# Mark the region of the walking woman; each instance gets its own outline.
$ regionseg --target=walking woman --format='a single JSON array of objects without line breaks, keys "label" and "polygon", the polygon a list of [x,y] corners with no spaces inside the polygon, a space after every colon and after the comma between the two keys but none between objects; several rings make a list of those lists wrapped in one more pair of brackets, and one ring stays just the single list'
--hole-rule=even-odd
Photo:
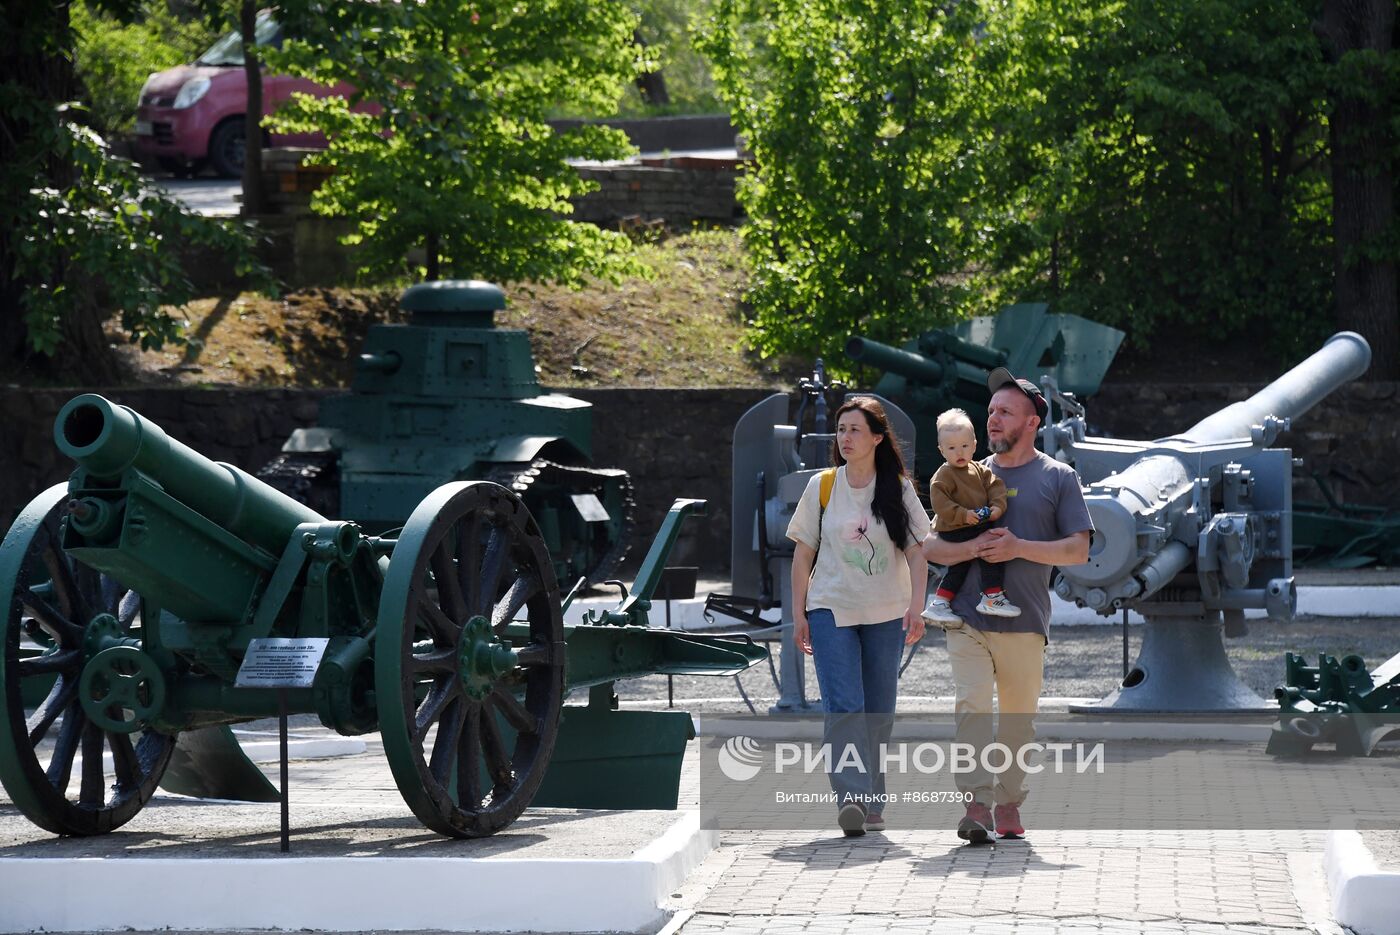
[{"label": "walking woman", "polygon": [[813,657],[825,714],[824,743],[830,745],[829,777],[839,805],[838,825],[849,837],[884,829],[885,785],[882,751],[892,732],[901,648],[922,638],[927,568],[920,546],[929,529],[929,520],[906,473],[898,443],[878,399],[852,396],[837,410],[833,478],[826,471],[812,477],[794,512],[786,535],[796,543],[792,569],[792,609],[795,644]]}]

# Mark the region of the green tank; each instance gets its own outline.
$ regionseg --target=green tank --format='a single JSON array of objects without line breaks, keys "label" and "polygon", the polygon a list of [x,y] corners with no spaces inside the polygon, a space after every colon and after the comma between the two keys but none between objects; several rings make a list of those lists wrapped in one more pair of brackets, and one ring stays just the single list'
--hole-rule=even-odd
[{"label": "green tank", "polygon": [[494,327],[495,313],[505,308],[505,295],[497,285],[478,281],[433,281],[408,288],[399,302],[408,322],[372,326],[358,360],[350,393],[324,399],[318,426],[298,430],[284,443],[281,455],[257,473],[260,478],[323,514],[354,520],[371,533],[400,527],[427,493],[452,480],[492,480],[519,493],[538,523],[562,583],[605,580],[625,553],[631,522],[631,481],[624,470],[592,467],[592,404],[564,395],[544,392],[538,383],[527,332]]}]

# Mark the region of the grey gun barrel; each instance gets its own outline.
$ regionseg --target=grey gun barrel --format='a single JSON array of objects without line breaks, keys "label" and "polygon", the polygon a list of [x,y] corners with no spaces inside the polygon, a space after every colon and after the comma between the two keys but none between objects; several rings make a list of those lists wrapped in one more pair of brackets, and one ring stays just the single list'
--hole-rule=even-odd
[{"label": "grey gun barrel", "polygon": [[1353,332],[1339,332],[1331,337],[1319,350],[1248,399],[1233,404],[1205,418],[1184,432],[1167,440],[1186,441],[1199,444],[1249,437],[1251,426],[1263,423],[1268,416],[1295,420],[1344,384],[1362,375],[1370,366],[1371,350],[1364,338]]}]

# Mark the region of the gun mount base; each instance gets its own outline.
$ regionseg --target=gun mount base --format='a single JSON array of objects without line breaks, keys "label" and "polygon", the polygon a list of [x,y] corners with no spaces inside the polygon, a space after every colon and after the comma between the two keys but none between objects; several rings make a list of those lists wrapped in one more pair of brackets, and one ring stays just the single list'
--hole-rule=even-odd
[{"label": "gun mount base", "polygon": [[1210,713],[1276,713],[1277,706],[1265,700],[1243,683],[1232,669],[1224,648],[1223,627],[1219,614],[1205,616],[1147,616],[1139,657],[1120,687],[1094,705],[1071,705],[1069,709],[1073,713],[1150,714],[1175,713],[1205,714]]}]

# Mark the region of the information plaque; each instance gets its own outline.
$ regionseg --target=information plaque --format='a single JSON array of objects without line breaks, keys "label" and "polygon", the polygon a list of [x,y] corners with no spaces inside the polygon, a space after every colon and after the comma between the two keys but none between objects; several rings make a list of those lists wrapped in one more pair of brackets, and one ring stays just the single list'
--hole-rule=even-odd
[{"label": "information plaque", "polygon": [[237,674],[235,683],[236,687],[289,688],[306,688],[312,686],[319,665],[329,642],[328,638],[263,638],[252,640]]}]

